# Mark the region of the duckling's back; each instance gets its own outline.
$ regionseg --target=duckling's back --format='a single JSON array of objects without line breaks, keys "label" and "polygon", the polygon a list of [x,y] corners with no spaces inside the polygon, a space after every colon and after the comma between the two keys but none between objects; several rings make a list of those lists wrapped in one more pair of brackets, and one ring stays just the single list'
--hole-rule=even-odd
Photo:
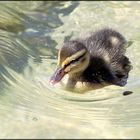
[{"label": "duckling's back", "polygon": [[90,70],[90,74],[88,75],[94,75],[94,77],[90,77],[91,79],[95,79],[95,78],[99,80],[99,75],[96,73],[100,73],[101,77],[106,81],[114,83],[122,86],[126,84],[126,81],[128,77],[128,72],[129,72],[131,68],[129,59],[123,54],[125,54],[126,46],[127,43],[124,37],[118,32],[114,30],[110,29],[103,29],[94,33],[83,41],[89,52],[91,56],[91,63],[89,67],[85,72],[85,76]]},{"label": "duckling's back", "polygon": [[84,42],[85,42],[85,46],[87,47],[89,51],[91,56],[95,57],[95,56],[104,58],[107,61],[116,61],[116,59],[120,59],[125,52],[125,48],[126,42],[125,38],[118,32],[114,30],[110,29],[103,29],[101,30],[100,30],[92,34],[90,37],[86,38]]}]

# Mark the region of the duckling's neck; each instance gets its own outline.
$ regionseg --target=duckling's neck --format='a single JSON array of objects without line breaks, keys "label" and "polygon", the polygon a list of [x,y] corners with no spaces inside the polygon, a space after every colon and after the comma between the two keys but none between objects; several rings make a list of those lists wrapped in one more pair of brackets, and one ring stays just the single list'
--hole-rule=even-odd
[{"label": "duckling's neck", "polygon": [[69,74],[68,77],[66,85],[66,88],[70,89],[74,89],[77,82],[78,81],[79,81],[82,74],[83,73],[76,73],[72,74]]},{"label": "duckling's neck", "polygon": [[76,73],[70,74],[68,75],[67,84],[66,82],[66,87],[69,89],[74,89],[76,85],[76,83],[80,81],[81,83],[83,76],[83,72],[85,71],[81,71]]},{"label": "duckling's neck", "polygon": [[90,59],[91,59],[89,54],[87,53],[86,55],[85,62],[81,64],[80,70],[74,73],[70,73],[68,74],[67,87],[74,88],[77,82],[79,81],[83,81],[83,76],[84,78],[83,74],[85,70],[89,67],[90,63]]}]

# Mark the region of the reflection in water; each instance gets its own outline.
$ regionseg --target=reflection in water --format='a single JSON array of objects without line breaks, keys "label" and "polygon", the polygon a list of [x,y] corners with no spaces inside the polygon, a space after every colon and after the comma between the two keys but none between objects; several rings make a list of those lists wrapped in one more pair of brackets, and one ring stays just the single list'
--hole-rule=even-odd
[{"label": "reflection in water", "polygon": [[4,78],[7,77],[11,79],[14,80],[15,83],[16,79],[7,71],[7,67],[12,69],[18,73],[22,73],[27,64],[28,56],[27,50],[20,42],[19,44],[19,40],[15,39],[15,35],[6,31],[2,30],[0,30],[0,76],[2,87],[0,84],[0,88],[1,86],[2,88],[4,83],[8,84],[6,79]]},{"label": "reflection in water", "polygon": [[[139,138],[139,131],[140,113],[139,109],[140,105],[139,100],[140,70],[139,59],[139,32],[138,32],[140,20],[139,9],[139,2],[87,2],[83,1],[79,2],[71,1],[66,2],[58,1],[52,2],[54,1],[25,1],[23,2],[0,2],[0,87],[0,138]],[[127,50],[127,54],[132,62],[133,66],[133,69],[130,74],[127,85],[123,88],[114,86],[113,85],[100,89],[89,91],[84,94],[74,93],[67,91],[60,85],[52,87],[47,82],[56,66],[57,51],[62,45],[66,41],[73,37],[76,37],[87,32],[103,27],[104,26],[112,27],[118,30],[127,37],[128,40],[133,40],[133,44],[130,44]],[[125,91],[133,91],[133,94],[126,96],[121,95]]]}]

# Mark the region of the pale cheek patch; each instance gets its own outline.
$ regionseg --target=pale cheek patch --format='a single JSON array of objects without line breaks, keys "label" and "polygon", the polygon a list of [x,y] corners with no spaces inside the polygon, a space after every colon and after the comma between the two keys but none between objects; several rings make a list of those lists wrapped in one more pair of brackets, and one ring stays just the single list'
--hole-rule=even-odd
[{"label": "pale cheek patch", "polygon": [[72,66],[71,65],[67,67],[63,70],[66,72],[67,73],[71,70]]},{"label": "pale cheek patch", "polygon": [[85,58],[83,58],[82,57],[81,62],[83,62],[87,59]]}]

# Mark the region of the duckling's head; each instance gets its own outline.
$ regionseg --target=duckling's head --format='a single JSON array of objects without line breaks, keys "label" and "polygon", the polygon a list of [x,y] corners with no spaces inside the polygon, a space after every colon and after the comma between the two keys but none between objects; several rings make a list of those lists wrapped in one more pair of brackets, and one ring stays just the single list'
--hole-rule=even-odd
[{"label": "duckling's head", "polygon": [[57,68],[50,80],[50,83],[53,84],[58,83],[67,73],[71,78],[75,78],[75,76],[80,75],[81,75],[84,70],[88,67],[90,59],[90,56],[86,47],[81,43],[77,41],[67,41],[59,51],[58,55],[58,59]]}]

